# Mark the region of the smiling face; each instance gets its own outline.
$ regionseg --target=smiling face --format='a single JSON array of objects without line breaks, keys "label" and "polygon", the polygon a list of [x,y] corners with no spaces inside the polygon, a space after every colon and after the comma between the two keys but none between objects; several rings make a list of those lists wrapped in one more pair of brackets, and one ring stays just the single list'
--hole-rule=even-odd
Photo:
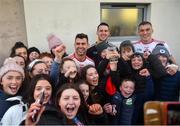
[{"label": "smiling face", "polygon": [[143,60],[141,56],[136,56],[132,58],[131,61],[132,68],[135,70],[138,70],[143,67]]},{"label": "smiling face", "polygon": [[52,64],[53,62],[53,58],[45,56],[46,57],[41,58],[43,62],[44,61],[46,63],[48,71],[52,70],[51,69]]},{"label": "smiling face", "polygon": [[24,57],[25,60],[27,60],[28,54],[26,48],[22,47],[21,48],[17,48],[15,51],[16,56],[17,55],[21,55],[20,56]]},{"label": "smiling face", "polygon": [[39,98],[42,91],[43,90],[44,90],[45,96],[43,103],[43,104],[48,103],[49,99],[51,98],[52,90],[51,84],[46,80],[39,80],[36,85],[35,88],[34,93],[34,97],[35,101]]},{"label": "smiling face", "polygon": [[32,61],[39,58],[39,53],[35,51],[34,51],[30,53],[29,56],[29,60]]},{"label": "smiling face", "polygon": [[121,94],[125,97],[128,98],[130,96],[131,96],[135,89],[135,85],[134,82],[127,80],[129,81],[123,81],[120,87]]},{"label": "smiling face", "polygon": [[100,25],[99,28],[98,28],[96,33],[98,37],[99,41],[104,41],[109,37],[110,33],[108,26],[104,25]]},{"label": "smiling face", "polygon": [[90,85],[91,86],[97,86],[98,85],[99,77],[99,76],[96,69],[94,67],[90,67],[92,68],[87,69],[86,76],[86,80]]},{"label": "smiling face", "polygon": [[80,39],[82,38],[76,38],[74,46],[75,46],[75,52],[78,56],[82,56],[86,55],[87,50],[89,45],[88,42],[89,41],[85,38]]},{"label": "smiling face", "polygon": [[79,94],[75,89],[65,89],[62,93],[60,98],[59,101],[59,105],[61,109],[61,110],[65,115],[68,119],[72,119],[76,116],[81,103],[80,95]]},{"label": "smiling face", "polygon": [[147,24],[139,26],[138,31],[139,36],[140,36],[144,43],[147,43],[145,42],[149,43],[149,42],[152,38],[152,36],[153,30],[151,25],[150,24]]},{"label": "smiling face", "polygon": [[9,72],[5,74],[2,78],[1,84],[4,92],[9,95],[16,95],[18,91],[22,84],[22,80],[23,80],[22,76],[19,72],[13,71],[9,71]]}]

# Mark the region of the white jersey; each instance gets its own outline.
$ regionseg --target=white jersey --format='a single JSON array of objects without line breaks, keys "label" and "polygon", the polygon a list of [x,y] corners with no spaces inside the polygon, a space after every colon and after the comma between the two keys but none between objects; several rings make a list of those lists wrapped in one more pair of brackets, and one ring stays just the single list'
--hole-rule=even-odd
[{"label": "white jersey", "polygon": [[76,58],[74,52],[72,55],[71,53],[68,57],[74,60],[77,66],[78,70],[80,70],[84,67],[88,65],[92,65],[95,66],[95,64],[93,60],[86,56],[85,60],[84,61],[80,61]]},{"label": "white jersey", "polygon": [[170,54],[171,54],[168,46],[164,41],[161,41],[153,39],[151,43],[145,44],[143,44],[141,40],[134,43],[133,43],[135,50],[135,52],[144,53],[145,51],[152,52],[154,48],[155,48],[157,44],[161,43],[166,47]]}]

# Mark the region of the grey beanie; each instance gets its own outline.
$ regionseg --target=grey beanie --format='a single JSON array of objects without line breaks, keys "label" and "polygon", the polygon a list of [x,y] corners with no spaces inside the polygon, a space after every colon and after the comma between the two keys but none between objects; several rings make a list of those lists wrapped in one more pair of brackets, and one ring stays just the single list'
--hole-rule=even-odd
[{"label": "grey beanie", "polygon": [[101,53],[103,50],[109,48],[107,47],[111,47],[113,46],[106,42],[102,42],[97,45],[96,46],[96,47],[98,54],[102,54]]},{"label": "grey beanie", "polygon": [[155,48],[153,49],[152,54],[155,55],[163,55],[167,57],[168,59],[170,56],[170,54],[166,47],[162,44],[157,44]]}]

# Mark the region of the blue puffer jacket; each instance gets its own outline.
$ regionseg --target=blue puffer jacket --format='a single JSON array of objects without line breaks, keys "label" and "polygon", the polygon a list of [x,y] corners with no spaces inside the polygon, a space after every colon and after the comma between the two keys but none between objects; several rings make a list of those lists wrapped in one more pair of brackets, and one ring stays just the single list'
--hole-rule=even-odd
[{"label": "blue puffer jacket", "polygon": [[178,71],[177,73],[172,76],[171,75],[167,75],[162,78],[158,80],[155,80],[155,100],[164,101],[177,101],[179,100],[180,92],[180,72]]}]

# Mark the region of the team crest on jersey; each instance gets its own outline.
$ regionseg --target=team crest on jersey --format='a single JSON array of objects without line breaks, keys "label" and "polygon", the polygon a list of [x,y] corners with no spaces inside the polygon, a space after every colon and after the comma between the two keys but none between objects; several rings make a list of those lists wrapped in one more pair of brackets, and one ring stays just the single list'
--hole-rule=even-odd
[{"label": "team crest on jersey", "polygon": [[126,105],[132,105],[132,98],[130,98],[126,100]]}]

